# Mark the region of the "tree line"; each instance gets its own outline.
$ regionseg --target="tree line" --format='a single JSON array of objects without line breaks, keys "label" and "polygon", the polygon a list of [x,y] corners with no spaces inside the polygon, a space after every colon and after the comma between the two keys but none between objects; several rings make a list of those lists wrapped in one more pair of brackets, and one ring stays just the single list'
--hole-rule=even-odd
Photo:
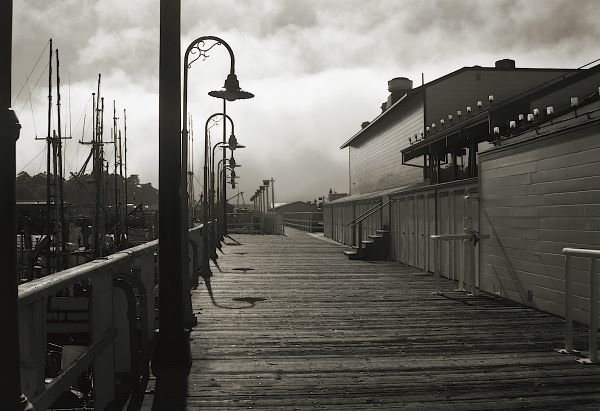
[{"label": "tree line", "polygon": [[[78,178],[73,175],[67,179],[63,179],[64,201],[74,206],[91,205],[95,203],[95,186],[92,175],[85,174]],[[16,178],[16,193],[17,201],[34,201],[45,202],[47,186],[46,173],[40,173],[32,176],[25,172],[20,172]],[[154,188],[151,183],[140,183],[139,175],[133,174],[126,179],[129,204],[143,204],[155,209],[158,208],[158,189]],[[105,184],[105,199],[108,204],[114,204],[115,198],[115,181],[121,191],[120,195],[124,200],[125,179],[119,175],[110,174],[105,172],[102,177]]]}]

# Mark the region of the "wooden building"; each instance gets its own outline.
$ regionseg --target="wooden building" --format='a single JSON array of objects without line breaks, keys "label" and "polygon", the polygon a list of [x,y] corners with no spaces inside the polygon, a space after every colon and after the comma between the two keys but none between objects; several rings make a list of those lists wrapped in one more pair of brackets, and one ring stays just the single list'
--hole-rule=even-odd
[{"label": "wooden building", "polygon": [[[434,161],[427,155],[415,162],[403,161],[401,151],[409,146],[417,140],[423,140],[438,131],[469,116],[469,107],[472,115],[480,112],[488,108],[490,95],[497,101],[504,100],[514,95],[573,71],[564,69],[542,69],[516,68],[513,60],[501,60],[496,63],[496,67],[465,67],[414,89],[411,81],[405,78],[396,78],[388,81],[388,88],[391,94],[382,106],[382,113],[372,121],[363,123],[363,128],[340,147],[349,149],[350,195],[371,193],[386,189],[403,187],[431,179],[427,169]],[[459,155],[459,161],[467,163],[468,153]]]},{"label": "wooden building", "polygon": [[[599,76],[591,103],[544,121],[527,131],[510,136],[493,149],[479,155],[480,167],[481,231],[491,237],[482,242],[480,289],[562,316],[565,310],[564,280],[565,264],[561,251],[564,247],[596,249],[600,246],[600,102],[598,96]],[[590,268],[588,259],[573,259],[573,274],[574,318],[583,323],[588,322]]]},{"label": "wooden building", "polygon": [[[483,291],[495,293],[562,316],[564,258],[560,254],[561,247],[572,246],[594,248],[600,247],[600,235],[597,223],[600,207],[600,168],[592,164],[598,157],[599,141],[592,103],[599,98],[600,72],[598,66],[585,70],[516,69],[512,61],[499,61],[496,68],[466,67],[416,89],[408,90],[394,102],[394,90],[390,81],[392,95],[380,115],[344,144],[350,151],[351,196],[326,204],[324,208],[325,236],[349,245],[356,245],[356,238],[377,237],[377,230],[389,231],[388,258],[429,271],[434,271],[434,247],[430,234],[463,233],[465,217],[469,218],[475,231],[490,235],[476,251],[476,285]],[[441,246],[441,273],[448,278],[459,279],[465,272],[463,243],[449,242]],[[587,291],[583,279],[584,262],[577,262],[579,320],[585,321]],[[572,107],[572,98],[577,98],[578,105]],[[592,112],[583,116],[584,107]]]}]

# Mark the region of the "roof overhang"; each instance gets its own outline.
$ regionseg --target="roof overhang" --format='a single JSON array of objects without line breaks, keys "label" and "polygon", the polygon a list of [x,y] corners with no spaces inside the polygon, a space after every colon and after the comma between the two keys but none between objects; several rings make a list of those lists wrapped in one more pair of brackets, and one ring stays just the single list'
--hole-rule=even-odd
[{"label": "roof overhang", "polygon": [[441,130],[434,134],[402,150],[402,162],[405,163],[413,159],[427,154],[438,153],[446,153],[457,147],[463,147],[467,144],[467,139],[475,137],[479,141],[483,141],[489,138],[489,112],[483,112],[475,115],[449,127]]}]

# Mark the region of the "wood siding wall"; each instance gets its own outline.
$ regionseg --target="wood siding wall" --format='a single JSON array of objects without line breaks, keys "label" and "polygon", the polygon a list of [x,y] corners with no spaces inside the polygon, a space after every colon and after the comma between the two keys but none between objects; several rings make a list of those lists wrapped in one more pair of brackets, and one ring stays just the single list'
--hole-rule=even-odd
[{"label": "wood siding wall", "polygon": [[374,136],[363,142],[359,142],[349,147],[350,152],[351,194],[355,195],[383,190],[391,188],[410,185],[423,180],[423,172],[421,168],[402,165],[402,157],[401,150],[409,146],[409,138],[423,131],[423,105],[420,97],[416,97],[406,105],[402,112],[398,114],[399,118],[391,122]]},{"label": "wood siding wall", "polygon": [[[483,262],[481,280],[482,289],[558,315],[564,315],[564,258],[561,254],[562,247],[597,248],[600,244],[600,126],[596,125],[578,129],[543,141],[519,145],[512,149],[495,150],[480,156],[480,175],[482,210],[482,230],[492,238],[483,241]],[[587,323],[589,288],[589,260],[574,259],[574,268],[576,320]]]},{"label": "wood siding wall", "polygon": [[[433,242],[429,236],[436,233],[436,204],[437,206],[437,225],[439,234],[462,233],[465,214],[465,204],[464,195],[477,193],[477,182],[472,179],[467,181],[426,187],[420,189],[397,193],[389,196],[391,201],[386,210],[382,209],[366,220],[363,226],[363,238],[381,228],[385,222],[385,212],[389,213],[390,247],[390,255],[393,260],[429,271],[433,271],[435,265],[434,261]],[[385,201],[381,196],[372,200],[326,204],[324,211],[325,236],[348,245],[352,244],[352,231],[342,226],[368,209]],[[462,243],[453,243],[443,242],[441,249],[441,274],[449,278],[457,280],[464,265]],[[479,202],[474,198],[469,201],[469,216],[473,219],[474,229],[479,230]]]},{"label": "wood siding wall", "polygon": [[[479,226],[478,202],[476,199],[477,185],[472,179],[468,183],[462,182],[450,184],[444,184],[406,193],[400,193],[390,197],[394,201],[390,204],[391,240],[391,256],[393,260],[428,271],[433,272],[435,267],[434,254],[434,244],[430,236],[436,233],[436,225],[438,234],[459,234],[463,232],[465,212],[465,195],[470,194],[473,198],[469,199],[468,214],[472,219],[476,231]],[[447,242],[443,241],[441,247],[441,274],[451,279],[458,279],[460,273],[464,266],[463,255],[464,251],[462,242]],[[437,223],[436,220],[436,205],[437,207]]]},{"label": "wood siding wall", "polygon": [[[325,204],[323,211],[324,233],[325,236],[346,245],[353,245],[356,228],[345,225],[372,208],[381,204],[381,197],[377,198],[352,202],[352,201],[334,204]],[[382,220],[383,212],[381,209],[365,219],[362,223],[362,238],[366,240],[369,234],[375,234],[375,230],[382,228]]]}]

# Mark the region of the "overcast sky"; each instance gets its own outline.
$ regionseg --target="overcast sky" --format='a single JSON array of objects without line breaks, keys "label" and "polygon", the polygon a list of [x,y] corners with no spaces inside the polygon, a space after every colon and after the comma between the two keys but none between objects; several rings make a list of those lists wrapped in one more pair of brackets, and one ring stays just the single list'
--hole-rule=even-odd
[{"label": "overcast sky", "polygon": [[[262,178],[275,178],[277,202],[310,199],[326,194],[331,187],[341,193],[348,190],[347,152],[338,147],[360,129],[360,123],[378,116],[381,104],[387,97],[387,80],[404,75],[420,85],[422,72],[427,82],[466,65],[493,66],[495,59],[514,58],[518,67],[578,67],[600,57],[600,8],[595,0],[560,1],[554,0],[443,1],[411,0],[182,0],[182,48],[201,35],[216,35],[229,42],[236,55],[236,71],[242,87],[256,95],[256,99],[230,103],[227,108],[235,123],[238,140],[248,148],[237,152],[239,184],[248,201]],[[98,73],[102,73],[106,109],[105,124],[106,135],[112,124],[112,100],[116,100],[121,123],[123,108],[127,109],[129,149],[129,171],[158,186],[158,71],[159,1],[142,0],[19,0],[14,4],[13,99],[23,90],[14,105],[24,126],[17,147],[17,169],[33,173],[45,171],[44,142],[33,139],[46,136],[47,84],[46,53],[31,73],[50,36],[61,57],[63,123],[72,129],[73,139],[66,143],[67,172],[80,168],[90,150],[76,143],[83,136],[83,114],[89,127],[91,111],[90,95],[95,89]],[[206,95],[208,91],[222,87],[230,62],[224,47],[215,47],[207,60],[195,62],[190,71],[190,112],[193,117],[196,141],[200,143],[206,117],[221,110],[221,102]],[[196,144],[196,171],[200,182],[200,144]],[[90,140],[89,129],[83,138]]]}]

